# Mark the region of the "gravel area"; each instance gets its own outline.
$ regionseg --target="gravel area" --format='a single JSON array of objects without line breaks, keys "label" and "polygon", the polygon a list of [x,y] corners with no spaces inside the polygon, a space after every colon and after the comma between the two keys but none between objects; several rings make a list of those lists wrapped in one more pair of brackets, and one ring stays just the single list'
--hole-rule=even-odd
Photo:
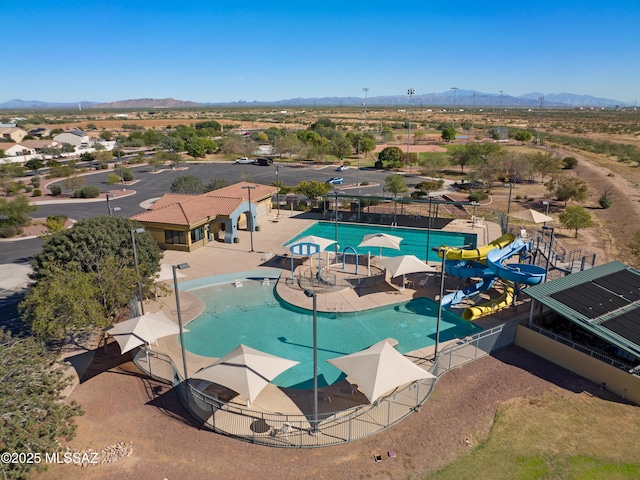
[{"label": "gravel area", "polygon": [[[453,461],[487,437],[499,404],[513,398],[535,396],[549,390],[560,389],[568,395],[610,395],[593,383],[554,365],[518,347],[510,347],[444,375],[438,382],[433,395],[418,412],[386,431],[350,444],[316,449],[281,449],[254,445],[223,436],[202,428],[183,408],[174,391],[167,386],[144,377],[130,361],[114,352],[97,352],[93,363],[69,398],[81,404],[86,414],[78,419],[78,434],[66,447],[73,451],[100,451],[116,445],[126,446],[126,453],[111,462],[84,468],[71,465],[53,465],[37,479],[110,479],[114,478],[157,479],[208,478],[242,479],[251,478],[297,479],[319,477],[349,479],[380,478],[421,478],[428,473]],[[374,462],[375,455],[381,455],[382,461]],[[389,451],[395,452],[395,457],[388,456]]]}]

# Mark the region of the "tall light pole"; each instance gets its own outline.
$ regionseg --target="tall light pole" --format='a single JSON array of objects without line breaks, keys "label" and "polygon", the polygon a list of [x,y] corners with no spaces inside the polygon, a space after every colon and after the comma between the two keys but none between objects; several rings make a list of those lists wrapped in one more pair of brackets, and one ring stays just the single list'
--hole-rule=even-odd
[{"label": "tall light pole", "polygon": [[[115,194],[111,193],[106,193],[105,195],[106,197],[108,210],[109,216],[112,216],[113,215],[113,211],[118,211],[120,210],[119,207],[114,207],[113,210],[110,204],[110,199],[111,197],[115,197]],[[118,208],[118,210],[114,210],[117,208]]]},{"label": "tall light pole", "polygon": [[334,189],[335,200],[334,205],[334,209],[335,231],[335,243],[334,247],[336,258],[339,249],[338,238],[338,191]]},{"label": "tall light pole", "polygon": [[445,272],[445,264],[446,256],[448,248],[440,246],[442,247],[434,247],[432,251],[438,252],[442,257],[441,269],[440,290],[440,295],[438,305],[437,319],[435,340],[434,357],[434,361],[436,360],[438,352],[439,340],[440,327],[442,316],[442,304],[444,292]]},{"label": "tall light pole", "polygon": [[183,362],[184,378],[185,383],[188,378],[188,372],[187,365],[185,348],[184,343],[184,332],[181,314],[179,295],[178,285],[177,278],[177,270],[190,268],[190,264],[186,263],[175,265],[172,266],[174,283],[174,288],[175,292],[178,322],[182,357]]},{"label": "tall light pole", "polygon": [[541,113],[542,103],[544,99],[544,96],[540,96],[538,99],[539,101],[539,114],[537,130],[536,145],[537,146],[541,145],[540,144],[540,133],[541,117]]},{"label": "tall light pole", "polygon": [[358,137],[357,146],[357,159],[356,178],[356,186],[360,186],[359,179],[360,157],[360,136]]},{"label": "tall light pole", "polygon": [[277,212],[278,219],[280,216],[280,207],[279,194],[280,190],[279,173],[279,166],[280,165],[276,164],[276,174],[277,194]]},{"label": "tall light pole", "polygon": [[474,92],[473,95],[472,114],[472,121],[470,135],[473,134],[474,130],[475,112],[476,98],[476,92]]},{"label": "tall light pole", "polygon": [[499,129],[498,127],[499,138],[501,141],[502,137],[501,125],[502,113],[503,93],[502,89],[499,93],[500,93],[500,98],[499,117]]},{"label": "tall light pole", "polygon": [[367,100],[367,95],[369,90],[370,89],[366,87],[362,89],[365,95],[364,102],[364,122],[366,128],[367,114],[367,106],[366,108]]},{"label": "tall light pole", "polygon": [[312,289],[306,289],[304,292],[307,297],[311,297],[313,301],[313,377],[314,381],[313,386],[313,408],[314,420],[312,430],[313,434],[318,431],[318,368],[317,349],[318,351],[317,342],[317,295]]},{"label": "tall light pole", "polygon": [[253,236],[254,224],[253,210],[251,202],[251,190],[256,189],[256,186],[249,185],[247,186],[243,186],[240,188],[248,190],[248,198],[250,218],[251,222],[246,222],[250,232],[250,239],[251,247],[250,252],[254,252]]},{"label": "tall light pole", "polygon": [[119,146],[119,142],[120,141],[116,140],[116,144],[118,152],[118,159],[120,168],[120,172],[122,189],[124,191],[125,189],[123,172],[123,168],[121,156],[121,151]]},{"label": "tall light pole", "polygon": [[457,89],[458,91],[459,87],[451,87],[454,93],[454,98],[452,116],[452,127],[455,131],[455,114],[456,103],[456,99]]},{"label": "tall light pole", "polygon": [[511,181],[509,184],[505,184],[504,187],[509,186],[509,193],[508,202],[507,215],[505,227],[505,233],[508,231],[509,219],[512,196],[513,184]]},{"label": "tall light pole", "polygon": [[412,95],[416,94],[415,93],[415,89],[411,88],[409,89],[408,89],[407,93],[409,97],[409,107],[408,128],[407,149],[407,161],[409,161],[410,147],[411,125],[412,103]]},{"label": "tall light pole", "polygon": [[133,248],[134,258],[137,280],[139,299],[141,310],[141,314],[143,315],[145,314],[144,307],[142,289],[140,278],[140,275],[138,261],[136,244],[135,235],[137,233],[144,233],[146,229],[142,228],[138,228],[136,229],[130,229]]}]

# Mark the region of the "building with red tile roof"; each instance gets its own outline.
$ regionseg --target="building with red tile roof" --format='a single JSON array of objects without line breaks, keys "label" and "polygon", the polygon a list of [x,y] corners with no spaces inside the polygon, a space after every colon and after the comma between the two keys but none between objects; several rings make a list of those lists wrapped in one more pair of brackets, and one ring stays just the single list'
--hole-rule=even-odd
[{"label": "building with red tile roof", "polygon": [[[179,194],[166,194],[158,200],[145,212],[130,217],[143,224],[161,248],[183,251],[192,251],[214,241],[222,241],[226,243],[235,243],[239,241],[237,234],[238,229],[257,230],[261,219],[266,218],[271,211],[271,198],[278,191],[276,187],[246,182],[242,182],[199,195]],[[249,194],[252,200],[249,204]]]}]

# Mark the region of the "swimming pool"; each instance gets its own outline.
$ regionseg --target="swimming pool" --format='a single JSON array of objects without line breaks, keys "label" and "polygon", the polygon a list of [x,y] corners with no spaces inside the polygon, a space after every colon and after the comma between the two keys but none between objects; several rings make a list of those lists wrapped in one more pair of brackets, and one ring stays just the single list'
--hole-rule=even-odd
[{"label": "swimming pool", "polygon": [[[226,276],[220,284],[221,276],[181,283],[181,290],[186,290],[202,299],[206,306],[204,314],[188,324],[189,332],[185,334],[185,347],[190,352],[209,357],[221,357],[241,343],[262,351],[300,362],[300,364],[283,373],[272,382],[278,386],[302,389],[313,388],[313,345],[312,312],[289,305],[278,298],[273,281],[269,286],[262,286],[262,278],[270,275],[264,271],[235,274],[235,278],[245,278],[242,288],[235,288]],[[334,314],[318,313],[318,381],[320,386],[333,384],[344,377],[341,371],[329,364],[325,360],[356,352],[390,336],[400,341],[396,349],[403,353],[434,344],[438,304],[423,297],[403,303],[354,313]],[[462,337],[482,331],[479,327],[444,309],[440,331],[440,342]],[[322,303],[322,295],[317,299]]]},{"label": "swimming pool", "polygon": [[[424,261],[426,253],[427,230],[421,229],[398,227],[391,227],[338,223],[338,241],[341,250],[345,247],[350,246],[355,247],[359,254],[365,254],[369,252],[373,255],[379,255],[380,251],[379,247],[357,247],[365,235],[375,233],[386,233],[402,237],[401,250],[397,250],[386,248],[382,248],[382,255],[389,257],[403,255],[414,255]],[[477,242],[477,235],[469,233],[445,232],[432,229],[429,240],[432,247],[443,245],[454,247],[470,246],[475,249]],[[287,242],[285,246],[290,245],[298,239],[308,235],[314,235],[330,239],[335,239],[335,223],[321,221],[314,224]],[[429,261],[440,262],[437,252],[429,250]]]}]

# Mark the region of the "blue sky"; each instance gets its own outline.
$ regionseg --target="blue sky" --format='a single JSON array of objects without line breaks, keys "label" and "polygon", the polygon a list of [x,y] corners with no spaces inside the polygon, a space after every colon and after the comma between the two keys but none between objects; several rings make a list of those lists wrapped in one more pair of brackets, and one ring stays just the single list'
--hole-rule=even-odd
[{"label": "blue sky", "polygon": [[448,91],[454,85],[461,89],[517,96],[532,92],[585,94],[633,103],[640,95],[640,1],[568,0],[525,2],[503,1],[413,2],[373,1],[275,2],[196,0],[65,1],[63,8],[59,2],[32,0],[5,2],[0,13],[3,42],[0,56],[3,72],[0,76],[0,103],[14,98],[61,102],[121,100],[139,98],[172,98],[199,102],[266,101],[294,98],[364,96],[363,87],[369,88],[368,97],[405,94],[409,87],[419,94]]}]

